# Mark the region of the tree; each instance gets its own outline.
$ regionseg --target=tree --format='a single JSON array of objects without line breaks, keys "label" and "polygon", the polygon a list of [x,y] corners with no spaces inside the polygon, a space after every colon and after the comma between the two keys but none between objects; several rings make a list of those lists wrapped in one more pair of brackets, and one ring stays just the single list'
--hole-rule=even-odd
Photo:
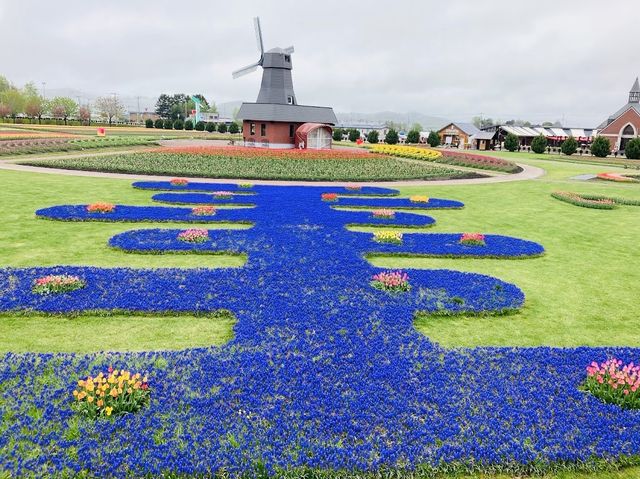
[{"label": "tree", "polygon": [[229,127],[229,133],[234,134],[238,134],[240,129],[238,124],[235,121],[231,123],[231,124]]},{"label": "tree", "polygon": [[11,116],[15,123],[16,116],[24,111],[24,107],[25,101],[24,95],[16,88],[11,87],[0,94],[0,101],[6,108],[9,112],[4,116]]},{"label": "tree", "polygon": [[385,136],[385,143],[393,145],[393,144],[397,144],[399,140],[399,136],[397,131],[392,128],[387,131],[387,132]]},{"label": "tree", "polygon": [[155,113],[164,119],[169,118],[171,111],[171,107],[173,106],[173,102],[172,97],[168,95],[163,93],[159,97],[156,103],[155,109]]},{"label": "tree", "polygon": [[356,129],[350,129],[348,133],[348,137],[349,141],[354,142],[356,142],[359,138],[360,140],[360,131]]},{"label": "tree", "polygon": [[220,122],[218,126],[218,132],[221,133],[226,133],[227,131],[227,126],[224,122]]},{"label": "tree", "polygon": [[187,130],[193,130],[194,126],[192,120],[186,120],[184,124],[184,129]]},{"label": "tree", "polygon": [[0,75],[0,93],[1,93],[12,88],[12,86],[10,82],[4,76]]},{"label": "tree", "polygon": [[63,121],[66,126],[68,118],[76,115],[78,111],[78,105],[72,98],[66,97],[56,97],[51,100],[50,105],[51,114],[55,117],[65,120]]},{"label": "tree", "polygon": [[207,132],[211,133],[216,131],[216,127],[215,123],[211,122],[207,122],[206,126],[205,128]]},{"label": "tree", "polygon": [[548,121],[544,121],[546,122],[543,122],[541,126],[544,127],[552,127],[554,126],[553,122]]},{"label": "tree", "polygon": [[633,159],[635,160],[640,159],[640,138],[634,138],[627,143],[625,147],[625,154],[628,159]]},{"label": "tree", "polygon": [[406,140],[407,143],[411,143],[416,144],[414,143],[419,143],[420,139],[420,131],[418,130],[412,130],[408,132]]},{"label": "tree", "polygon": [[532,140],[531,147],[532,151],[538,154],[543,154],[546,150],[548,143],[547,139],[544,135],[540,134]]},{"label": "tree", "polygon": [[427,143],[432,147],[436,147],[440,145],[440,138],[438,134],[434,131],[432,129],[429,134],[427,139]]},{"label": "tree", "polygon": [[42,97],[38,96],[28,97],[25,102],[24,111],[26,115],[33,119],[37,118],[40,124],[41,122],[41,118],[45,111],[46,103]]},{"label": "tree", "polygon": [[184,128],[184,121],[181,119],[176,119],[173,123],[173,129],[178,130],[183,130]]},{"label": "tree", "polygon": [[597,136],[593,141],[591,145],[591,153],[595,156],[600,158],[604,158],[611,154],[611,146],[610,141],[608,138],[601,136]]},{"label": "tree", "polygon": [[333,131],[333,140],[336,141],[342,141],[343,137],[343,130],[340,128],[335,128]]},{"label": "tree", "polygon": [[124,107],[118,98],[114,95],[109,97],[102,97],[98,98],[95,102],[95,106],[101,118],[108,121],[110,126],[115,118],[118,118],[124,115]]},{"label": "tree", "polygon": [[163,122],[163,128],[167,130],[170,130],[174,128],[174,120],[170,119],[165,119]]},{"label": "tree", "polygon": [[519,138],[515,135],[511,133],[509,133],[505,138],[504,142],[504,146],[508,151],[513,152],[517,150],[519,146]]},{"label": "tree", "polygon": [[0,118],[5,118],[9,116],[11,112],[11,111],[8,105],[5,104],[0,101]]},{"label": "tree", "polygon": [[473,125],[474,124],[477,128],[481,129],[493,126],[495,125],[494,120],[490,118],[485,118],[481,116],[476,116],[472,118]]},{"label": "tree", "polygon": [[78,113],[78,117],[84,125],[89,125],[91,117],[91,110],[89,106],[88,105],[84,105],[79,108]]},{"label": "tree", "polygon": [[379,141],[379,134],[377,130],[371,130],[367,135],[367,141],[371,144],[377,144]]},{"label": "tree", "polygon": [[575,139],[574,137],[570,136],[561,144],[561,149],[562,153],[568,156],[570,156],[577,152],[578,147],[578,143]]},{"label": "tree", "polygon": [[151,118],[147,118],[145,121],[145,127],[150,129],[154,127],[154,123],[152,119]]},{"label": "tree", "polygon": [[414,122],[411,127],[410,130],[415,130],[419,132],[423,131],[423,127],[420,123],[416,122]]},{"label": "tree", "polygon": [[158,129],[162,129],[164,125],[164,123],[162,119],[156,119],[154,122],[154,128]]},{"label": "tree", "polygon": [[205,127],[205,122],[203,121],[197,121],[195,125],[195,130],[198,131],[204,131]]}]

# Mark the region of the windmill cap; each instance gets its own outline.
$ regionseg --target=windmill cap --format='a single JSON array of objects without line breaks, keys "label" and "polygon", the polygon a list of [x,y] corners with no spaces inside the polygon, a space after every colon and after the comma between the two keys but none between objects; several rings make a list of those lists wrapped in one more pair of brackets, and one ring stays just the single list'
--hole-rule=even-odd
[{"label": "windmill cap", "polygon": [[286,53],[284,49],[277,47],[276,47],[267,51],[266,53],[283,54],[285,54]]}]

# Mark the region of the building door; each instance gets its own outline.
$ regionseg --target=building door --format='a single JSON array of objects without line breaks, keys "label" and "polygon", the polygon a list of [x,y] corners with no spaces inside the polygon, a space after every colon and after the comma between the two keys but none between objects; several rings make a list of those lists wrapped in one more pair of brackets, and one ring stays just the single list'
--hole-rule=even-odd
[{"label": "building door", "polygon": [[329,129],[321,127],[315,129],[308,133],[307,140],[307,149],[331,149],[331,142],[332,138]]},{"label": "building door", "polygon": [[636,132],[634,128],[631,124],[627,124],[620,133],[619,148],[620,151],[624,151],[628,142],[636,137]]}]

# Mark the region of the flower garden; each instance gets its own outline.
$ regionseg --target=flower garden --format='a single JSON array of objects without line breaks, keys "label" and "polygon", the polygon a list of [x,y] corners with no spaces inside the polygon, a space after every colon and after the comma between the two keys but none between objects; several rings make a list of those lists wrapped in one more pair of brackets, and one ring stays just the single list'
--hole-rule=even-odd
[{"label": "flower garden", "polygon": [[[535,272],[545,260],[556,261],[558,253],[546,251],[547,241],[531,241],[528,234],[512,235],[507,221],[481,228],[486,191],[470,206],[468,189],[459,194],[414,189],[404,192],[367,186],[327,187],[235,185],[168,181],[136,182],[125,200],[81,192],[90,201],[40,204],[33,221],[51,229],[63,227],[73,235],[99,228],[111,232],[98,247],[130,256],[132,266],[26,265],[0,268],[0,310],[21,320],[38,313],[53,321],[61,316],[106,315],[170,315],[209,316],[226,310],[236,316],[234,338],[224,346],[155,351],[78,354],[7,353],[0,363],[0,471],[16,477],[188,477],[231,476],[340,477],[352,474],[414,474],[418,477],[478,472],[520,474],[635,464],[639,450],[637,348],[488,347],[448,349],[415,331],[415,312],[426,312],[447,322],[461,316],[505,328],[522,309],[531,309],[530,288],[506,272],[526,264]],[[244,267],[146,267],[148,255],[194,257],[205,266],[207,255],[247,255]],[[446,268],[377,265],[371,258],[449,261]],[[459,265],[500,264],[505,275],[461,271]],[[547,209],[568,209],[545,193],[536,195]],[[246,225],[249,229],[219,229],[219,224]],[[576,216],[599,213],[575,207]],[[606,214],[632,215],[633,207]],[[507,218],[513,204],[499,203]],[[424,231],[437,226],[446,231]]]}]

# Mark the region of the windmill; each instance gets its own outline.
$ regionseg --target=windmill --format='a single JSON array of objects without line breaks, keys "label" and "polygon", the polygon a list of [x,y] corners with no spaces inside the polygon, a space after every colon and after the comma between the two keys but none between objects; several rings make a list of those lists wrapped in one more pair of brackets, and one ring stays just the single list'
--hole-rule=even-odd
[{"label": "windmill", "polygon": [[262,81],[257,103],[268,104],[281,104],[296,105],[297,103],[293,87],[291,73],[292,68],[291,55],[294,51],[294,47],[291,46],[284,49],[280,48],[274,48],[265,52],[259,17],[254,17],[254,26],[257,44],[260,55],[259,60],[255,63],[235,71],[231,74],[235,79],[255,71],[260,65],[263,69]]}]

